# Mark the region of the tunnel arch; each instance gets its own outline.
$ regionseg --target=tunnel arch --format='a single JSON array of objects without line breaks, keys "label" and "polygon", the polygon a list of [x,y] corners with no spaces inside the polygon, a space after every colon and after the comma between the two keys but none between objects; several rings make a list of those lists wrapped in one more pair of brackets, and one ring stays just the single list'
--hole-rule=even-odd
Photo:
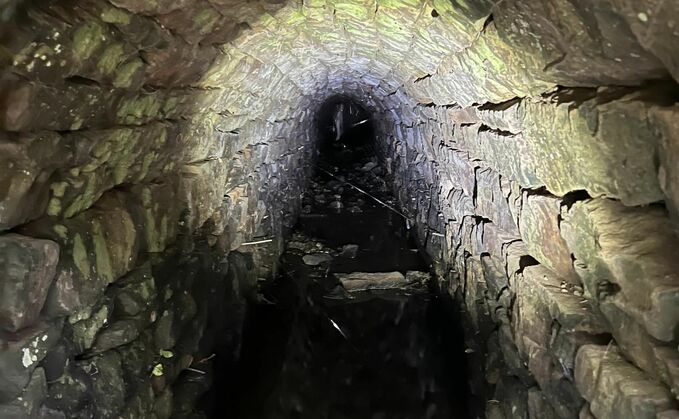
[{"label": "tunnel arch", "polygon": [[[12,264],[46,269],[21,275],[4,269],[9,309],[0,315],[8,374],[0,380],[0,404],[8,410],[35,385],[77,372],[66,367],[48,370],[45,363],[57,352],[110,363],[111,378],[126,383],[118,353],[137,340],[106,348],[109,327],[128,327],[101,301],[112,284],[153,283],[149,254],[164,260],[202,245],[220,255],[244,250],[242,244],[261,237],[281,237],[294,221],[316,148],[315,111],[336,91],[362,102],[373,116],[379,153],[386,163],[404,212],[411,218],[442,285],[466,307],[472,358],[479,384],[473,390],[488,403],[488,416],[519,406],[529,417],[623,417],[631,411],[632,390],[614,384],[631,375],[648,417],[676,414],[679,281],[677,259],[678,156],[676,31],[672,29],[679,10],[673,2],[605,0],[590,6],[570,1],[374,1],[338,0],[237,2],[229,0],[135,1],[131,0],[46,2],[12,1],[0,5],[2,53],[0,87],[0,243]],[[170,323],[180,330],[165,345],[189,334],[176,313],[180,303],[154,302],[152,327]],[[132,398],[149,410],[155,399],[132,387],[125,396],[113,397],[97,413],[104,416],[130,408]],[[35,407],[75,414],[80,403],[42,405],[68,386],[35,396]],[[235,279],[264,276],[232,262]],[[92,329],[93,337],[65,342],[63,336]],[[156,278],[159,288],[177,290],[183,286]],[[83,383],[103,400],[102,383]],[[527,255],[540,265],[522,266]],[[41,343],[24,356],[35,338]]]}]

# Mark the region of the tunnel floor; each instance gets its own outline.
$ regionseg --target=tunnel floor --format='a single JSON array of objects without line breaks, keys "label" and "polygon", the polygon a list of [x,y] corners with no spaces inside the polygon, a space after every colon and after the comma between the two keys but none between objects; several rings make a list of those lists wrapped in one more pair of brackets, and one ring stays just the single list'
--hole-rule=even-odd
[{"label": "tunnel floor", "polygon": [[[469,418],[466,408],[467,395],[463,340],[453,302],[431,290],[427,264],[418,251],[405,219],[392,206],[394,201],[384,171],[368,146],[348,148],[336,143],[322,153],[315,176],[304,197],[302,214],[281,259],[281,276],[260,285],[259,302],[249,306],[234,387],[222,389],[226,403],[220,403],[211,416],[250,419],[303,418],[308,419],[398,419]],[[375,272],[382,273],[385,279],[360,282]],[[342,274],[355,273],[358,281],[347,278],[341,283]],[[356,186],[374,197],[370,197],[348,184]]]}]

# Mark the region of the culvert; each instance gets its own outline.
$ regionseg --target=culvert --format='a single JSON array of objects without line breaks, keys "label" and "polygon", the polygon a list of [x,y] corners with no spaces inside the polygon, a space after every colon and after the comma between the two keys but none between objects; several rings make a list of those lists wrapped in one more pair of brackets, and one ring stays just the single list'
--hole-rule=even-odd
[{"label": "culvert", "polygon": [[[675,418],[677,410],[678,321],[677,55],[679,6],[673,2],[602,0],[594,4],[565,0],[443,1],[277,1],[186,0],[177,2],[139,2],[130,0],[6,1],[0,3],[0,417],[203,417],[230,413],[241,417]],[[342,151],[342,136],[365,112],[374,138],[373,147],[360,158],[375,157],[343,175],[341,165],[358,163]],[[318,130],[319,109],[329,99],[349,106],[336,118],[329,147],[321,147]],[[385,211],[359,228],[341,216]],[[411,289],[413,272],[427,272],[432,277],[424,289]],[[371,173],[371,184],[355,185],[383,203],[342,182]],[[351,375],[322,377],[322,364]],[[410,344],[400,340],[399,325],[410,325]],[[413,348],[428,348],[418,363],[407,356]],[[317,363],[310,353],[349,364]],[[384,294],[374,283],[404,285]],[[347,235],[336,243],[324,236],[328,231]],[[328,149],[345,158],[330,163]],[[297,276],[291,265],[311,271]]]}]

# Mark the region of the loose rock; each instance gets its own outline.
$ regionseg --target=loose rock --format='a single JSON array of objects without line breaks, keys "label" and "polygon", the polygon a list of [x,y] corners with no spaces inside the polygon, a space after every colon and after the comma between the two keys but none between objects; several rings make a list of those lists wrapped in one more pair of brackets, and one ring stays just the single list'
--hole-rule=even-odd
[{"label": "loose rock", "polygon": [[333,259],[332,256],[326,253],[315,253],[311,254],[303,255],[303,261],[306,265],[313,266],[317,266],[321,264],[329,262]]},{"label": "loose rock", "polygon": [[345,289],[350,292],[370,290],[406,288],[408,283],[404,275],[399,272],[379,272],[375,273],[357,272],[346,274],[335,274]]}]

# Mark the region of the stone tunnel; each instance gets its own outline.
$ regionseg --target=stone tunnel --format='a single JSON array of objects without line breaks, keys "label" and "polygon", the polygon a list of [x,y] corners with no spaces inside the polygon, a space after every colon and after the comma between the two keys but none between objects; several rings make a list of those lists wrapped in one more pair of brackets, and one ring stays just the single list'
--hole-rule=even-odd
[{"label": "stone tunnel", "polygon": [[470,394],[481,405],[477,418],[678,418],[679,364],[679,94],[679,3],[672,0],[173,0],[0,0],[0,418],[142,418],[199,417],[198,400],[210,387],[199,380],[210,368],[216,345],[237,352],[247,302],[259,279],[274,275],[318,156],[316,114],[327,99],[340,95],[362,105],[373,120],[377,154],[388,173],[396,201],[431,264],[433,282],[460,307],[466,352],[446,355],[466,358]]}]

